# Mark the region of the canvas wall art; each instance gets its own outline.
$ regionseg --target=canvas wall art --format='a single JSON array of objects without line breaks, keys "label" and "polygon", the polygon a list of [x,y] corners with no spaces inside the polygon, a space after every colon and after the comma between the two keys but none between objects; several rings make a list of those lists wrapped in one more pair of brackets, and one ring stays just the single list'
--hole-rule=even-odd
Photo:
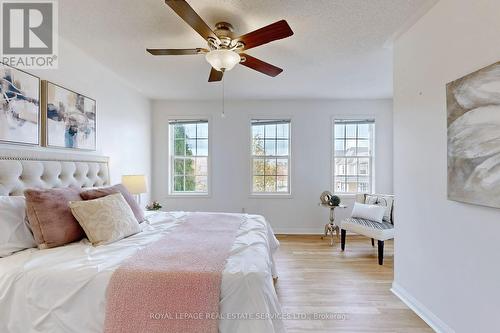
[{"label": "canvas wall art", "polygon": [[447,85],[447,112],[448,134],[448,198],[452,200],[474,204],[500,208],[500,61],[452,82]]},{"label": "canvas wall art", "polygon": [[39,145],[40,115],[40,78],[19,70],[0,63],[0,142],[22,144]]},{"label": "canvas wall art", "polygon": [[96,150],[96,102],[92,99],[50,82],[44,82],[44,88],[46,95],[46,112],[45,116],[46,122],[46,146],[53,147],[68,148],[86,150]]}]

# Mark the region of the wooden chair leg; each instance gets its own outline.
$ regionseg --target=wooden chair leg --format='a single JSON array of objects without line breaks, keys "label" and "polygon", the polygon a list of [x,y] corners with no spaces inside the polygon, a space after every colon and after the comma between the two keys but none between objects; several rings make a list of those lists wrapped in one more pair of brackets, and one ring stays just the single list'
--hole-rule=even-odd
[{"label": "wooden chair leg", "polygon": [[384,247],[384,241],[382,241],[378,240],[378,261],[379,265],[383,265],[383,261]]},{"label": "wooden chair leg", "polygon": [[345,249],[346,235],[346,231],[345,229],[341,229],[341,250],[344,251]]},{"label": "wooden chair leg", "polygon": [[374,240],[372,237],[371,240],[372,247],[374,247]]}]

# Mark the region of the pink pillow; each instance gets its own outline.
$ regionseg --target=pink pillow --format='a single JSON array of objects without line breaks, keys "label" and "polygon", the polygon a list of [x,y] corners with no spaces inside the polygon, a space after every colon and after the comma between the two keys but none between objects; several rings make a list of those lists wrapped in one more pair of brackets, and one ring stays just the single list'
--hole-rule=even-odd
[{"label": "pink pillow", "polygon": [[79,188],[68,187],[70,188],[40,189],[29,189],[24,192],[26,200],[27,217],[35,238],[36,243],[40,249],[52,248],[80,240],[86,236],[78,222],[73,216],[69,206],[69,201],[81,201]]},{"label": "pink pillow", "polygon": [[136,201],[127,189],[122,184],[118,184],[110,187],[95,189],[84,191],[80,193],[80,197],[84,200],[91,200],[96,199],[107,196],[112,194],[121,193],[125,200],[132,210],[136,219],[138,223],[142,223],[145,219],[144,213]]}]

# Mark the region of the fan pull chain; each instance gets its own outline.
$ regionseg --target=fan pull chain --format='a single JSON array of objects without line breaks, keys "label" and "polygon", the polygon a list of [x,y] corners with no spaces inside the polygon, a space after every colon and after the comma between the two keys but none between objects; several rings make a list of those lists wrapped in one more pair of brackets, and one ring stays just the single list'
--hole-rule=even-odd
[{"label": "fan pull chain", "polygon": [[225,93],[224,76],[222,79],[222,110],[221,117],[224,118],[225,118]]}]

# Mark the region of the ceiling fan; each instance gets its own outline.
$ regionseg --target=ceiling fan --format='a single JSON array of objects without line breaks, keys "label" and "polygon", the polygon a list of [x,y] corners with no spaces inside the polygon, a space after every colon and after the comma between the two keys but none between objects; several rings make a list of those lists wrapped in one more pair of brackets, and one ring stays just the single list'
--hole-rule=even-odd
[{"label": "ceiling fan", "polygon": [[222,80],[224,72],[231,70],[238,63],[267,75],[274,77],[280,74],[284,70],[280,68],[258,59],[243,52],[249,49],[277,40],[292,36],[293,32],[286,21],[282,20],[238,37],[234,37],[232,25],[226,22],[220,22],[215,25],[215,30],[212,30],[185,0],[165,0],[166,4],[197,32],[207,41],[208,48],[178,49],[147,49],[147,51],[153,55],[159,56],[168,55],[191,55],[204,54],[208,63],[212,66],[208,81],[211,82]]}]

